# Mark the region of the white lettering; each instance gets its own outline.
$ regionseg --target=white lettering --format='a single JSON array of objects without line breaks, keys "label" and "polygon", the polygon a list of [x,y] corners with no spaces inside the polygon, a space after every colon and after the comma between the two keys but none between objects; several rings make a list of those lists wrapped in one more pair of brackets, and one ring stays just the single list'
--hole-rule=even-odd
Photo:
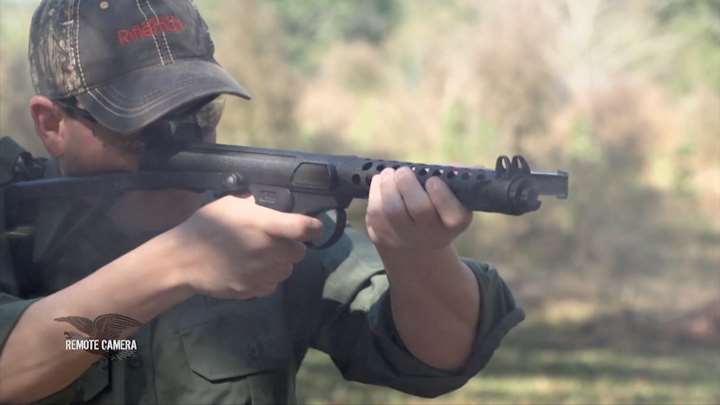
[{"label": "white lettering", "polygon": [[99,350],[100,345],[98,339],[67,339],[65,345],[66,350],[78,351]]},{"label": "white lettering", "polygon": [[109,340],[105,339],[101,340],[95,339],[65,339],[65,349],[73,351],[132,351],[137,351],[137,344],[135,340],[131,339]]},{"label": "white lettering", "polygon": [[133,350],[133,351],[137,350],[137,345],[135,340],[125,339],[127,340],[102,340],[101,343],[102,350],[107,351],[129,350]]}]

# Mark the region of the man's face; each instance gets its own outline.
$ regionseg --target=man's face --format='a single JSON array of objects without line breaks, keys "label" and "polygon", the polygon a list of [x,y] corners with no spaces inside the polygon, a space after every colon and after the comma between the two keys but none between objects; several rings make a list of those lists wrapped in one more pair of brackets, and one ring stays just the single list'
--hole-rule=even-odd
[{"label": "man's face", "polygon": [[[61,109],[62,118],[59,129],[64,143],[64,154],[59,158],[64,175],[79,175],[115,171],[137,171],[144,146],[140,132],[129,134],[121,134],[108,129],[97,123],[83,118]],[[222,99],[217,99],[194,114],[199,118],[203,135],[201,141],[215,143],[215,133],[214,129],[220,118],[224,104]]]},{"label": "man's face", "polygon": [[59,129],[65,143],[64,154],[59,158],[64,175],[79,175],[115,171],[137,171],[141,147],[137,135],[124,135],[115,133],[95,123],[90,122],[64,114]]}]

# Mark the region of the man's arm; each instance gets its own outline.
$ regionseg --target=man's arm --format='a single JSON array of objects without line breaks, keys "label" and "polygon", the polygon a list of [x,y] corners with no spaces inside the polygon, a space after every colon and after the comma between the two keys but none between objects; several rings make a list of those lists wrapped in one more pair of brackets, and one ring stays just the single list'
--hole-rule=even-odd
[{"label": "man's arm", "polygon": [[117,313],[145,322],[196,293],[223,298],[245,299],[269,294],[290,275],[294,264],[303,258],[305,250],[300,241],[311,240],[323,227],[319,220],[296,214],[285,214],[256,205],[252,199],[229,196],[207,205],[177,227],[151,240],[76,283],[30,305],[10,333],[0,351],[0,403],[30,402],[43,398],[68,386],[100,357],[89,353],[65,350],[64,333],[68,325],[52,319],[65,316],[80,316],[92,319],[101,314]]},{"label": "man's arm", "polygon": [[389,277],[393,318],[399,334],[406,346],[418,359],[438,369],[450,370],[460,368],[470,355],[480,317],[480,293],[474,273],[459,259],[451,243],[470,223],[473,215],[455,197],[442,180],[432,178],[427,181],[427,192],[421,187],[413,173],[405,167],[397,170],[386,169],[372,180],[366,221],[371,239],[377,247]]},{"label": "man's arm", "polygon": [[[493,266],[465,258],[461,262],[472,271],[473,279],[465,288],[478,290],[480,301],[477,305],[464,308],[470,311],[478,310],[477,321],[463,322],[462,329],[476,323],[476,329],[467,333],[474,337],[467,358],[460,368],[444,369],[430,365],[432,359],[415,348],[407,334],[429,336],[426,348],[444,350],[455,343],[455,336],[435,335],[427,326],[447,329],[442,322],[428,321],[430,313],[399,307],[392,295],[402,291],[403,286],[389,280],[391,263],[386,259],[382,259],[377,249],[365,235],[350,227],[339,242],[326,251],[312,251],[309,260],[290,280],[288,291],[296,291],[289,305],[301,313],[312,314],[293,322],[295,330],[311,332],[310,340],[311,346],[329,354],[343,376],[349,380],[390,387],[412,395],[424,397],[435,397],[459,388],[485,367],[506,334],[524,318],[523,311],[516,304],[509,289]],[[422,326],[415,331],[399,324],[400,315],[395,312],[405,312]],[[457,290],[457,285],[448,285],[457,298],[467,298],[466,290]],[[443,278],[448,268],[442,266],[435,267]],[[438,352],[437,356],[444,359],[454,354]],[[438,312],[444,321],[453,319]],[[318,273],[318,259],[324,271]],[[414,272],[419,268],[411,268],[415,277],[423,278]],[[435,286],[421,286],[432,291]],[[419,301],[429,298],[417,296]],[[432,311],[445,309],[432,307]],[[464,352],[457,357],[467,356]],[[436,304],[445,307],[446,303]]]},{"label": "man's arm", "polygon": [[385,265],[390,283],[390,293],[393,319],[399,334],[407,348],[419,359],[431,366],[445,370],[455,370],[464,365],[470,354],[480,319],[480,293],[475,275],[457,256],[452,248],[448,247],[438,251],[401,254],[380,250],[380,254]]},{"label": "man's arm", "polygon": [[33,303],[23,314],[8,337],[0,355],[0,403],[30,402],[41,399],[66,387],[101,357],[84,351],[66,351],[64,341],[64,331],[68,330],[69,325],[52,319],[67,316],[82,316],[92,319],[103,313],[117,313],[145,322],[190,296],[184,288],[168,260],[158,261],[158,257],[172,258],[173,243],[171,239],[161,237],[146,244],[100,269],[86,278],[66,288]]}]

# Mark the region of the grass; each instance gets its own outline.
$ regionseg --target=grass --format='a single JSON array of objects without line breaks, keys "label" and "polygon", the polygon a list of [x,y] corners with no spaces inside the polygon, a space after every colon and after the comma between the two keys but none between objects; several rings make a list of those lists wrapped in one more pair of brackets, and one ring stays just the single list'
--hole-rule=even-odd
[{"label": "grass", "polygon": [[304,403],[329,404],[467,404],[471,403],[554,404],[720,404],[720,345],[658,345],[651,341],[644,344],[633,336],[619,337],[618,341],[597,343],[566,344],[568,336],[559,336],[570,329],[538,323],[517,327],[496,353],[488,367],[459,390],[434,399],[422,399],[388,389],[344,381],[325,354],[310,352],[298,380],[298,399]]}]

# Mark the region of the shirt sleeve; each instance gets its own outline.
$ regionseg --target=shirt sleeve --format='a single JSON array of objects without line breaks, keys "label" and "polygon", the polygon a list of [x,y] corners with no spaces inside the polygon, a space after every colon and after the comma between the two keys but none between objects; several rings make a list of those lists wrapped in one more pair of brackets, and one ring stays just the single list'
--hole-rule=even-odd
[{"label": "shirt sleeve", "polygon": [[[5,227],[2,206],[0,202],[0,352],[2,351],[8,336],[22,314],[35,300],[33,299],[20,299],[20,285],[16,274],[10,249],[10,244],[4,232]],[[0,193],[0,199],[4,196]]]},{"label": "shirt sleeve", "polygon": [[[18,253],[16,248],[12,248],[9,240],[4,232],[5,226],[1,201],[3,196],[0,191],[0,354],[4,350],[5,344],[10,334],[27,308],[42,297],[32,296],[25,293],[29,281],[22,277],[29,269],[17,264],[14,255]],[[107,361],[103,359],[95,363],[80,377],[68,387],[36,403],[50,403],[54,404],[75,403],[89,400],[104,388],[108,383]]]},{"label": "shirt sleeve", "polygon": [[35,301],[34,299],[24,300],[9,294],[0,291],[0,352],[1,352],[10,333],[20,317],[29,306]]},{"label": "shirt sleeve", "polygon": [[[7,250],[2,250],[0,260],[0,354],[3,349],[9,335],[26,309],[40,298],[24,299],[19,297],[16,279],[13,275],[13,267]],[[92,398],[108,384],[107,359],[102,359],[94,364],[69,386],[36,403],[61,404],[83,402]]]},{"label": "shirt sleeve", "polygon": [[322,261],[327,277],[323,290],[323,319],[312,342],[314,347],[327,353],[346,379],[366,383],[391,387],[410,394],[425,397],[434,397],[457,389],[484,368],[508,331],[524,319],[524,312],[517,305],[509,289],[493,267],[467,259],[462,259],[473,272],[481,292],[481,316],[471,354],[464,367],[451,371],[441,370],[428,365],[412,355],[404,345],[396,330],[391,311],[388,279],[383,270],[383,265],[372,243],[362,234],[349,228],[342,240],[328,251]]}]

